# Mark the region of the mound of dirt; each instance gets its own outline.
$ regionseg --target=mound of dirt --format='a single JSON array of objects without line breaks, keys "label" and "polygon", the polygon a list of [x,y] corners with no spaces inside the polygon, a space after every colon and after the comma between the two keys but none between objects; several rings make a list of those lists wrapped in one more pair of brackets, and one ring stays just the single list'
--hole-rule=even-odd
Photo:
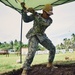
[{"label": "mound of dirt", "polygon": [[[32,70],[28,72],[28,75],[75,75],[75,64],[61,65],[54,65],[58,67],[56,70],[55,68],[52,72],[51,68],[47,68],[46,65],[47,64],[40,64],[38,65],[34,65],[32,66]],[[22,69],[21,67],[20,69],[11,71],[11,72],[0,74],[1,75],[21,75]]]}]

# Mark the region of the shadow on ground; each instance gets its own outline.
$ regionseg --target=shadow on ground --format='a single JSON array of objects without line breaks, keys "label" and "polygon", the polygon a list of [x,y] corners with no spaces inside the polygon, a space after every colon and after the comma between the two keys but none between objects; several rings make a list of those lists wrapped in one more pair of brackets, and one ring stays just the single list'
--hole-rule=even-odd
[{"label": "shadow on ground", "polygon": [[[32,66],[32,70],[28,72],[28,75],[75,75],[75,64],[71,64],[63,65],[54,65],[58,67],[58,68],[52,71],[51,72],[51,68],[47,68],[46,65],[47,64],[37,64],[39,65],[34,65]],[[22,69],[21,67],[20,69],[11,71],[6,73],[0,74],[1,75],[21,75]]]}]

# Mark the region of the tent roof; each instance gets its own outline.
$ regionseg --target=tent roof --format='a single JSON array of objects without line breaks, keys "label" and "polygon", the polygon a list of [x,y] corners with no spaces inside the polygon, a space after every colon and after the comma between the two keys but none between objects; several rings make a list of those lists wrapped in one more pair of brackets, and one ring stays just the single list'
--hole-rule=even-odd
[{"label": "tent roof", "polygon": [[[53,5],[54,6],[62,5],[63,4],[75,1],[75,0],[36,0],[38,1],[34,0],[20,0],[21,2],[25,2],[25,3],[28,8],[31,7],[32,7],[36,10],[41,10],[45,4],[49,4],[49,3]],[[22,8],[21,7],[20,2],[19,4],[18,0],[0,0],[0,2],[1,2],[7,6],[8,6],[14,9],[20,13],[21,13]]]}]

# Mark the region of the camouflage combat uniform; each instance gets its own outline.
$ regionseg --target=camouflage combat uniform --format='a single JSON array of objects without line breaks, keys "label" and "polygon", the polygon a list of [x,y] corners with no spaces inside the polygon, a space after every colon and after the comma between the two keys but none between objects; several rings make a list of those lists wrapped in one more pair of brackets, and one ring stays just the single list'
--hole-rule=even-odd
[{"label": "camouflage combat uniform", "polygon": [[26,36],[29,40],[28,47],[28,53],[26,57],[26,59],[24,63],[23,68],[27,70],[30,69],[30,66],[32,62],[36,52],[38,48],[38,43],[39,43],[47,49],[49,50],[49,57],[48,62],[51,62],[52,63],[54,59],[55,55],[55,47],[52,43],[51,40],[49,40],[45,33],[44,33],[47,27],[50,26],[51,22],[52,24],[52,19],[50,17],[47,19],[43,19],[45,18],[41,17],[41,14],[37,13],[35,16],[33,15],[28,16],[27,13],[23,13],[23,20],[26,22],[34,21],[33,24],[33,26],[29,31]]}]

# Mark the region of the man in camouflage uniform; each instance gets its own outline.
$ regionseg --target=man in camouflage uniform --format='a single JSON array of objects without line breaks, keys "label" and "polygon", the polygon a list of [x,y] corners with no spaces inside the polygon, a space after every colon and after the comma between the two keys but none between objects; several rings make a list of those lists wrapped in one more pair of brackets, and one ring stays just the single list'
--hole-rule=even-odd
[{"label": "man in camouflage uniform", "polygon": [[[30,70],[30,66],[32,62],[36,52],[38,48],[38,43],[39,43],[47,49],[49,50],[49,57],[47,67],[51,67],[54,65],[52,65],[55,55],[55,47],[52,43],[50,39],[49,39],[45,33],[46,27],[47,29],[48,25],[49,27],[52,22],[52,20],[49,16],[53,14],[52,11],[53,10],[51,5],[49,4],[45,5],[45,7],[43,9],[43,13],[42,14],[35,12],[33,8],[29,8],[27,12],[27,10],[24,10],[23,14],[23,18],[24,22],[28,22],[28,23],[32,21],[34,21],[33,24],[33,26],[29,31],[26,36],[29,40],[28,47],[28,53],[26,57],[26,59],[23,65],[23,70],[22,75],[27,75],[26,71],[29,70]],[[34,13],[29,16],[27,14],[28,11],[32,13]],[[22,6],[23,8],[23,5]]]}]

